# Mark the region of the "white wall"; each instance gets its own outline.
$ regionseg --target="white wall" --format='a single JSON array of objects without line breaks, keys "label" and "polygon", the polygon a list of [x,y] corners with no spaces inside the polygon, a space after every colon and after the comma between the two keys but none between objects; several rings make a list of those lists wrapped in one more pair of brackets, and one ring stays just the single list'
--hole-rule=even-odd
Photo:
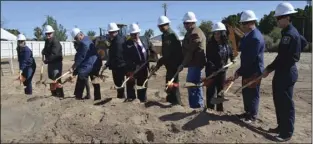
[{"label": "white wall", "polygon": [[[15,41],[1,41],[1,59],[4,58],[17,58],[17,50],[16,52],[17,42]],[[26,45],[32,50],[34,58],[35,57],[41,57],[41,52],[44,47],[44,41],[26,41]],[[60,42],[62,46],[63,54],[64,56],[75,55],[76,51],[74,48],[73,42]]]}]

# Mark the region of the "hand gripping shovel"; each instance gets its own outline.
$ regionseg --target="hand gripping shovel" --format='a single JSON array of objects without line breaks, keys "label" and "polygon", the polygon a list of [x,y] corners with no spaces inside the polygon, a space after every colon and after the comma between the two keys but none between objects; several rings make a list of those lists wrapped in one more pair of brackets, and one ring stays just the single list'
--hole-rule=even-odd
[{"label": "hand gripping shovel", "polygon": [[134,71],[133,76],[128,77],[122,84],[121,87],[114,86],[112,89],[120,89],[124,88],[127,81],[131,78],[137,73],[140,71],[138,70],[141,70],[148,62],[147,60],[146,62],[139,67],[139,68]]},{"label": "hand gripping shovel", "polygon": [[22,85],[22,81],[23,81],[27,80],[22,76],[22,72],[19,73],[19,78],[16,80],[19,80],[19,84],[20,82],[19,86],[16,87],[16,89],[21,90],[25,88],[27,86]]},{"label": "hand gripping shovel", "polygon": [[[229,67],[234,63],[232,62],[229,63],[213,73],[209,76],[204,79],[205,80],[207,80],[215,76],[225,69]],[[199,87],[203,87],[204,85],[203,81],[201,84],[195,84],[190,82],[186,82],[183,87],[186,88]]]},{"label": "hand gripping shovel", "polygon": [[36,86],[38,87],[41,83],[42,85],[43,73],[44,67],[44,63],[42,63],[40,73],[40,80],[36,82]]}]

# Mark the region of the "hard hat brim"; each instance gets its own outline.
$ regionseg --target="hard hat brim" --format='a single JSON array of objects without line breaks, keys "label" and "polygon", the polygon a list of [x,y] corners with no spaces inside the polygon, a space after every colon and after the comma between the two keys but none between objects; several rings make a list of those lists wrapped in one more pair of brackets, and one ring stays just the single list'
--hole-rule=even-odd
[{"label": "hard hat brim", "polygon": [[241,20],[238,22],[244,22],[257,21],[259,19],[255,18],[252,18],[254,19]]},{"label": "hard hat brim", "polygon": [[53,33],[55,31],[53,30],[51,31],[45,31],[45,33]]},{"label": "hard hat brim", "polygon": [[212,32],[221,31],[226,31],[226,29],[214,29],[216,30],[212,30]]},{"label": "hard hat brim", "polygon": [[165,24],[169,24],[171,22],[169,21],[170,22],[160,23],[159,22],[158,26],[165,25]]},{"label": "hard hat brim", "polygon": [[290,11],[292,12],[288,12],[281,14],[276,14],[275,12],[274,17],[275,17],[287,15],[293,14],[299,12],[297,11]]},{"label": "hard hat brim", "polygon": [[120,29],[118,27],[117,29],[109,30],[107,31],[110,32],[119,31]]},{"label": "hard hat brim", "polygon": [[129,32],[132,34],[137,33],[138,33],[142,30],[140,29],[138,30]]},{"label": "hard hat brim", "polygon": [[197,19],[193,20],[183,20],[183,22],[197,22]]}]

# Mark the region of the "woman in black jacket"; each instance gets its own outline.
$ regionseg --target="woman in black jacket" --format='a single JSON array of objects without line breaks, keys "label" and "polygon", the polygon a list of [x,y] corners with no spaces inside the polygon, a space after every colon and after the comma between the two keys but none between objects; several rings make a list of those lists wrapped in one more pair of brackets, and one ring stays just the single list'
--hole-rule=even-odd
[{"label": "woman in black jacket", "polygon": [[[206,71],[206,75],[207,77],[227,64],[229,58],[232,62],[234,62],[234,58],[232,50],[229,44],[228,45],[228,40],[226,32],[226,28],[224,24],[220,22],[219,22],[213,25],[213,35],[207,45],[206,52],[206,56],[207,62],[205,70]],[[225,69],[217,75],[209,80],[210,81],[211,81],[209,85],[207,87],[206,100],[207,104],[207,108],[213,109],[214,110],[215,109],[215,105],[211,104],[210,102],[214,96],[214,95],[219,93],[223,89],[223,85],[226,79],[226,73],[227,69]],[[216,109],[218,111],[223,111],[223,104],[217,104]],[[219,97],[221,96],[216,96]]]}]

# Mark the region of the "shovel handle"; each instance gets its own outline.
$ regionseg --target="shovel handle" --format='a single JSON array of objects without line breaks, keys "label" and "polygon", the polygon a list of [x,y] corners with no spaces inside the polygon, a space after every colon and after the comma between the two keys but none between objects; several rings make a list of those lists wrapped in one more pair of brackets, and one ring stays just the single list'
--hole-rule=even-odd
[{"label": "shovel handle", "polygon": [[63,77],[71,73],[72,72],[68,71],[61,76],[54,81],[56,82],[57,81]]},{"label": "shovel handle", "polygon": [[232,81],[225,91],[226,94],[230,88],[231,88],[234,83],[234,81]]},{"label": "shovel handle", "polygon": [[243,89],[247,87],[256,82],[262,78],[263,78],[263,74],[261,75],[255,79],[246,84],[235,91],[235,94],[242,90]]},{"label": "shovel handle", "polygon": [[215,76],[219,73],[226,68],[230,67],[230,66],[235,63],[231,62],[229,63],[218,70],[213,73],[209,76],[204,79],[209,79]]}]

